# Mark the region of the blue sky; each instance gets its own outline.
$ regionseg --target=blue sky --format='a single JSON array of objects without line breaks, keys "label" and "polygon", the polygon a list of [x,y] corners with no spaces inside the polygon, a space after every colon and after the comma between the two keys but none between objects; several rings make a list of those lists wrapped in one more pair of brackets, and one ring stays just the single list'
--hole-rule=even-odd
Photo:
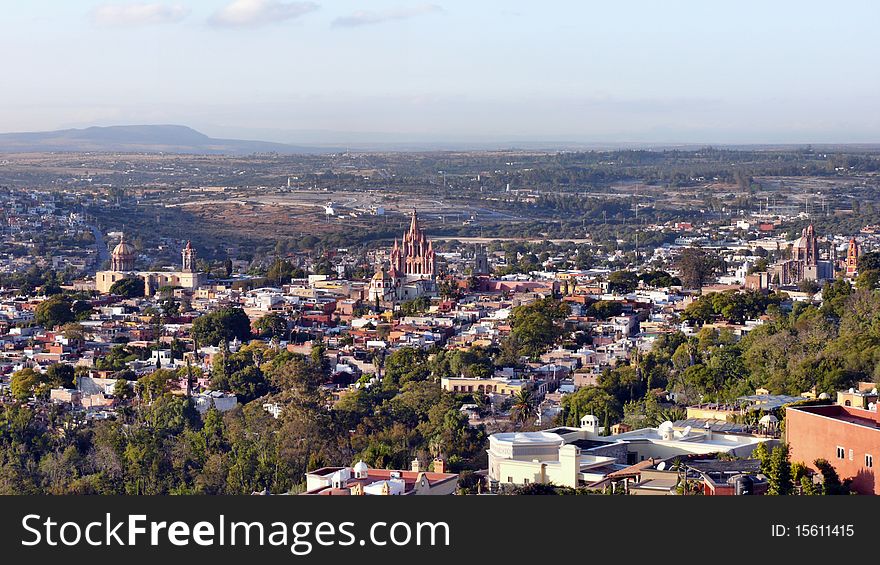
[{"label": "blue sky", "polygon": [[4,86],[0,91],[0,131],[17,131],[114,124],[175,123],[190,125],[211,135],[259,138],[287,142],[373,138],[379,140],[539,140],[617,142],[771,143],[776,142],[880,142],[879,2],[842,0],[832,3],[801,0],[716,2],[676,0],[554,1],[437,0],[433,2],[326,0],[291,2],[276,0],[184,0],[131,2],[1,1],[0,33]]}]

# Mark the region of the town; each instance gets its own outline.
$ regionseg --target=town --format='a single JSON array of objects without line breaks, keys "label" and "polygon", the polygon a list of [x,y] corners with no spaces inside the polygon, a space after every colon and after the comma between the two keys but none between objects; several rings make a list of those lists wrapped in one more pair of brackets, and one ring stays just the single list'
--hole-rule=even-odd
[{"label": "town", "polygon": [[[562,172],[549,165],[558,155],[488,154],[444,155],[446,171],[415,170],[427,155],[340,155],[302,160],[312,171],[294,176],[278,157],[236,158],[237,169],[259,171],[261,185],[214,185],[230,178],[200,177],[198,167],[174,156],[181,180],[169,182],[167,168],[151,157],[149,171],[123,179],[95,174],[53,177],[27,160],[1,174],[0,317],[0,489],[1,493],[398,495],[477,494],[763,495],[878,494],[872,459],[880,450],[876,359],[880,358],[880,217],[863,195],[876,181],[877,155],[768,151],[767,163],[781,155],[814,163],[810,170],[743,173],[737,150],[615,152],[562,156],[573,163],[691,161],[708,170],[685,177],[656,176],[607,187],[581,163]],[[324,171],[360,161],[356,174]],[[139,155],[112,157],[136,170]],[[704,165],[707,154],[735,164]]]}]

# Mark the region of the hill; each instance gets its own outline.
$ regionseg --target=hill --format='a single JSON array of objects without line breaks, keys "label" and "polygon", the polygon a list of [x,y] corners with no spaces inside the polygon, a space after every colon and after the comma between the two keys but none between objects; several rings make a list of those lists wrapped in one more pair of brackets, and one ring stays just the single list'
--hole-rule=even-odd
[{"label": "hill", "polygon": [[151,153],[212,154],[234,154],[271,153],[291,154],[314,153],[329,153],[332,149],[290,145],[270,142],[212,138],[189,127],[177,125],[131,125],[125,126],[92,127],[41,132],[0,133],[0,153],[51,152],[118,152]]}]

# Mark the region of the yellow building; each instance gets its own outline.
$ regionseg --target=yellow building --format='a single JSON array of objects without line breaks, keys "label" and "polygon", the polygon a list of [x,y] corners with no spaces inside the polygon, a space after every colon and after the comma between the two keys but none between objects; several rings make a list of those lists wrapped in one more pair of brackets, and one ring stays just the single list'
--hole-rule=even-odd
[{"label": "yellow building", "polygon": [[123,235],[119,243],[114,249],[111,255],[111,268],[107,271],[96,272],[95,289],[102,294],[108,294],[113,284],[121,280],[131,278],[141,278],[144,282],[145,295],[154,295],[161,287],[176,287],[191,291],[197,290],[203,281],[202,274],[198,272],[195,265],[196,261],[196,254],[190,241],[182,251],[182,269],[178,271],[136,271],[134,267],[136,252],[133,246],[126,242]]},{"label": "yellow building", "polygon": [[530,381],[513,379],[497,378],[478,378],[450,377],[452,378],[441,378],[441,386],[443,390],[456,393],[471,393],[475,392],[484,393],[493,393],[507,395],[513,395],[530,386]]}]

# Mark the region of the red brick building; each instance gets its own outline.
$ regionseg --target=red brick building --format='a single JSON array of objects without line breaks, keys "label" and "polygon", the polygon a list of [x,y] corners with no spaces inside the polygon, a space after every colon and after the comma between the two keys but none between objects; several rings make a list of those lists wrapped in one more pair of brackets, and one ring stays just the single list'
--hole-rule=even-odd
[{"label": "red brick building", "polygon": [[880,463],[880,430],[877,412],[851,407],[835,405],[789,407],[786,411],[785,434],[791,453],[791,462],[802,462],[813,469],[815,459],[826,459],[835,469],[842,480],[853,479],[852,488],[860,494],[880,494],[880,481],[876,481],[873,464],[876,457]]}]

